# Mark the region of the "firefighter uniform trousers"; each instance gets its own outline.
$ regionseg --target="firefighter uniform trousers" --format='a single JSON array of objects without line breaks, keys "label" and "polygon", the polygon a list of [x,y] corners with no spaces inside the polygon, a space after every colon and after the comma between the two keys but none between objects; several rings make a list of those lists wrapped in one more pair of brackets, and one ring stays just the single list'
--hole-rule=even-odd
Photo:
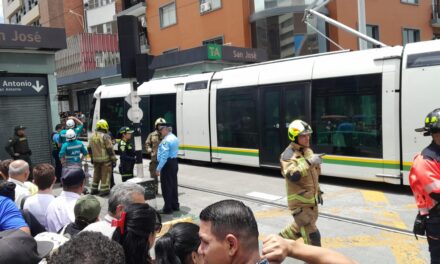
[{"label": "firefighter uniform trousers", "polygon": [[178,162],[177,158],[169,158],[162,169],[160,179],[161,177],[161,184],[162,194],[165,202],[164,207],[164,211],[178,210],[180,206],[178,199],[178,183],[177,179],[178,169]]},{"label": "firefighter uniform trousers", "polygon": [[157,194],[158,192],[158,178],[156,174],[157,167],[159,163],[158,162],[157,157],[158,147],[161,141],[162,141],[162,137],[160,133],[156,130],[149,134],[145,142],[145,147],[147,151],[151,156],[151,160],[149,166],[150,176],[153,180],[154,179],[156,191]]},{"label": "firefighter uniform trousers", "polygon": [[[303,238],[305,244],[312,244],[312,241],[310,241],[310,236],[318,236],[320,237],[318,228],[317,228],[316,224],[318,217],[318,205],[313,207],[306,207],[298,209],[299,210],[292,211],[292,215],[295,220],[283,230],[279,234],[284,238],[289,239],[296,240],[300,238]],[[320,246],[319,244],[315,246]]]},{"label": "firefighter uniform trousers", "polygon": [[113,169],[111,160],[110,162],[94,162],[94,170],[92,187],[91,191],[98,191],[99,184],[101,181],[101,187],[100,189],[102,193],[104,193],[110,191],[110,181],[112,174]]}]

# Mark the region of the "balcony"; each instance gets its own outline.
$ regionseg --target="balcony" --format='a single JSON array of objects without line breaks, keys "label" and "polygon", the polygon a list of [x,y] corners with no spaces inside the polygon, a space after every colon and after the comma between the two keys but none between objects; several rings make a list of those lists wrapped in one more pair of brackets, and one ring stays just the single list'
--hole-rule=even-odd
[{"label": "balcony", "polygon": [[439,28],[440,28],[440,1],[435,1],[437,2],[433,4],[433,14],[431,22],[432,27]]},{"label": "balcony", "polygon": [[5,1],[3,2],[7,5],[5,7],[4,5],[4,12],[5,18],[10,18],[13,14],[17,12],[17,10],[21,8],[23,4],[23,0],[15,0],[8,4],[7,3],[7,1]]},{"label": "balcony", "polygon": [[20,23],[23,25],[29,25],[35,21],[39,19],[40,15],[39,10],[39,6],[37,5],[35,6],[23,16]]},{"label": "balcony", "polygon": [[132,15],[138,17],[142,15],[145,15],[146,11],[146,5],[145,1],[137,0],[125,0],[124,3],[124,10],[118,13],[117,16],[128,15]]}]

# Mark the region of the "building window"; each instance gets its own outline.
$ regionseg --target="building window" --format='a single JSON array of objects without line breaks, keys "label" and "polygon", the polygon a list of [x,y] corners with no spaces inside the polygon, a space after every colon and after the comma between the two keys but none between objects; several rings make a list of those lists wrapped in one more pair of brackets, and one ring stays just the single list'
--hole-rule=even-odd
[{"label": "building window", "polygon": [[312,126],[314,130],[312,137],[315,145],[313,149],[318,153],[324,153],[336,155],[365,157],[382,158],[382,102],[381,98],[382,90],[382,74],[369,74],[363,75],[342,77],[314,80],[312,83]]},{"label": "building window", "polygon": [[[253,88],[222,89],[218,91],[217,98],[217,126],[218,146],[239,148],[258,149],[258,140],[257,97],[257,89]],[[238,116],[237,113],[241,113]]]},{"label": "building window", "polygon": [[402,3],[411,4],[418,4],[419,2],[419,0],[401,0]]},{"label": "building window", "polygon": [[220,37],[218,37],[206,40],[202,42],[203,47],[204,46],[209,44],[213,44],[222,45],[224,44],[224,37],[222,36]]},{"label": "building window", "polygon": [[199,0],[200,2],[200,12],[201,14],[213,11],[221,8],[221,0]]},{"label": "building window", "polygon": [[88,9],[92,9],[100,7],[105,6],[114,2],[116,1],[114,0],[89,0],[88,5]]},{"label": "building window", "polygon": [[411,43],[420,41],[420,30],[416,29],[410,29],[404,28],[403,31],[403,45],[408,44],[406,43]]},{"label": "building window", "polygon": [[[374,39],[379,41],[379,26],[375,25],[367,25],[366,28],[367,31],[366,32],[368,36]],[[375,45],[373,43],[367,42],[367,47],[370,48],[375,48]]]},{"label": "building window", "polygon": [[160,17],[160,24],[161,28],[164,28],[173,25],[177,23],[176,18],[176,6],[175,2],[174,2],[161,7],[160,7],[159,11]]}]

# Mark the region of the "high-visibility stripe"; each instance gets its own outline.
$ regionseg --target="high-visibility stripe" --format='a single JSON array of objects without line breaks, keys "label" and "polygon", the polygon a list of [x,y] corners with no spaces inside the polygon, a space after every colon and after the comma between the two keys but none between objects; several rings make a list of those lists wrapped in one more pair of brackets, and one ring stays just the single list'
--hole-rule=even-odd
[{"label": "high-visibility stripe", "polygon": [[301,235],[304,241],[304,243],[309,245],[310,244],[309,241],[308,235],[306,231],[304,226],[300,227],[300,229]]},{"label": "high-visibility stripe", "polygon": [[68,150],[80,148],[83,146],[81,145],[75,145],[73,146],[68,146],[67,148]]},{"label": "high-visibility stripe", "polygon": [[311,204],[315,204],[316,198],[317,197],[307,198],[306,198],[300,195],[294,194],[290,195],[287,198],[288,201],[297,200],[304,203]]},{"label": "high-visibility stripe", "polygon": [[[211,151],[215,153],[226,154],[238,155],[247,156],[251,156],[258,157],[259,153],[259,150],[255,149],[232,148],[221,147],[213,147]],[[204,152],[209,152],[210,148],[206,146],[186,145],[180,145],[179,148],[183,150],[195,151]]]},{"label": "high-visibility stripe", "polygon": [[434,191],[435,190],[439,190],[440,188],[440,180],[434,179],[433,178],[433,182],[425,186],[424,189],[428,194]]}]

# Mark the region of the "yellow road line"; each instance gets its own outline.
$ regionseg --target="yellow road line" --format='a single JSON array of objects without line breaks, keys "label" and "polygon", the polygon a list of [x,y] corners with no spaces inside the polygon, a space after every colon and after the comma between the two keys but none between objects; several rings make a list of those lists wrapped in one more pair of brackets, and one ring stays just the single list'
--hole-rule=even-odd
[{"label": "yellow road line", "polygon": [[361,191],[364,198],[367,202],[378,203],[389,204],[388,200],[384,194],[383,192],[367,190],[362,190],[364,191]]}]

